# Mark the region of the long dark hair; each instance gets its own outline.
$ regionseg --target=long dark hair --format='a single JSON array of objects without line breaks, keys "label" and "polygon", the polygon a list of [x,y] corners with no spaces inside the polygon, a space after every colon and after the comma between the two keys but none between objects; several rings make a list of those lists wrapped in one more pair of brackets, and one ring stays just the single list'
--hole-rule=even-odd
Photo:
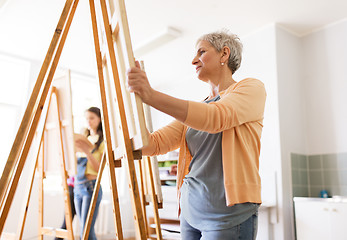
[{"label": "long dark hair", "polygon": [[[100,122],[97,128],[97,132],[96,132],[99,136],[98,140],[95,144],[95,148],[91,151],[93,152],[96,151],[99,147],[103,140],[103,130],[101,118],[101,112],[99,108],[97,107],[91,107],[85,111],[91,112],[95,114],[100,118]],[[88,129],[86,129],[86,136],[88,137],[90,134],[90,130]]]}]

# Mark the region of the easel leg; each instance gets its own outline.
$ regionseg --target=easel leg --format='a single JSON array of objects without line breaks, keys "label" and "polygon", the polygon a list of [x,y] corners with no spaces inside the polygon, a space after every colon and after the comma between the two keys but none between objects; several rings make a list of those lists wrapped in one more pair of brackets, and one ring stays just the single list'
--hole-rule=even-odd
[{"label": "easel leg", "polygon": [[38,150],[37,157],[35,162],[33,162],[31,169],[32,174],[31,175],[31,180],[29,184],[29,187],[25,188],[27,189],[27,195],[26,193],[27,198],[23,206],[24,206],[22,211],[21,212],[21,216],[19,219],[19,225],[17,233],[17,238],[18,240],[22,239],[23,235],[26,218],[27,216],[28,208],[31,196],[33,183],[34,182],[36,169],[39,159],[40,150],[42,145],[42,139],[41,137],[41,142]]},{"label": "easel leg", "polygon": [[159,214],[158,209],[158,201],[157,196],[155,192],[155,189],[153,175],[152,166],[150,157],[146,157],[148,169],[149,171],[150,180],[151,194],[152,202],[154,210],[154,217],[156,225],[156,230],[157,238],[158,240],[162,240],[162,235],[161,231]]},{"label": "easel leg", "polygon": [[145,223],[146,235],[148,239],[149,233],[149,228],[147,219],[146,208],[147,202],[145,194],[145,188],[146,176],[143,171],[145,170],[144,166],[144,162],[142,159],[138,160],[138,163],[140,175],[141,193],[141,197],[142,207]]},{"label": "easel leg", "polygon": [[123,239],[123,235],[121,221],[119,204],[117,187],[115,173],[114,156],[113,156],[111,139],[110,130],[108,110],[107,106],[105,85],[103,73],[101,52],[100,51],[100,44],[99,40],[97,27],[95,7],[94,0],[89,0],[93,31],[94,43],[96,55],[98,74],[102,107],[103,120],[104,130],[104,134],[106,142],[106,156],[108,163],[110,178],[110,183],[113,207],[114,218],[116,234],[117,239],[121,240]]},{"label": "easel leg", "polygon": [[68,177],[66,169],[65,160],[62,131],[62,125],[61,121],[60,112],[56,90],[57,89],[53,88],[53,93],[55,94],[57,101],[57,105],[59,124],[59,133],[61,150],[61,154],[62,158],[60,162],[62,179],[63,189],[64,193],[65,211],[65,219],[68,235],[68,239],[73,240],[74,238],[72,223],[72,214],[70,196],[68,187],[67,182]]},{"label": "easel leg", "polygon": [[[44,104],[46,101],[48,92],[60,57],[68,32],[77,6],[78,0],[74,0],[72,8],[70,6],[72,0],[67,0],[66,6],[69,6],[67,10],[71,10],[69,15],[68,12],[63,12],[61,19],[59,21],[58,26],[61,22],[65,24],[66,18],[65,14],[68,14],[68,18],[65,26],[63,30],[61,38],[51,66],[50,71],[45,84],[41,95],[40,100],[36,106],[36,109],[29,109],[34,112],[34,116],[27,136],[25,139],[23,150],[20,156],[16,170],[13,173],[14,166],[17,161],[17,157],[19,154],[19,147],[22,146],[22,139],[20,139],[24,137],[26,130],[28,126],[24,123],[24,129],[20,129],[16,137],[15,142],[13,146],[20,145],[12,148],[18,150],[9,155],[2,177],[0,180],[0,193],[3,198],[4,192],[7,187],[9,193],[3,201],[2,207],[0,219],[0,234],[2,233],[3,229],[18,183],[21,174],[34,136],[42,111]],[[13,179],[9,187],[8,185],[11,178],[11,175],[13,175]],[[56,31],[60,36],[61,29],[57,29]],[[38,96],[34,96],[35,100]],[[17,137],[19,138],[17,141]]]},{"label": "easel leg", "polygon": [[100,164],[96,182],[94,189],[92,198],[90,206],[88,212],[87,218],[84,227],[83,237],[82,238],[83,240],[88,239],[91,225],[95,209],[99,191],[100,189],[100,184],[104,168],[106,163],[106,159],[105,154],[103,156]]},{"label": "easel leg", "polygon": [[43,226],[43,219],[44,197],[43,190],[44,184],[43,186],[44,172],[44,137],[43,137],[41,149],[41,154],[42,152],[41,158],[38,159],[38,163],[39,183],[39,196],[38,201],[39,205],[38,212],[39,212],[38,217],[38,233],[39,237],[38,238],[39,240],[43,240],[42,230]]},{"label": "easel leg", "polygon": [[43,180],[45,177],[44,169],[45,151],[44,152],[45,146],[45,128],[48,116],[48,113],[51,105],[52,97],[52,90],[49,95],[49,98],[46,112],[46,116],[44,116],[44,124],[42,129],[41,142],[41,147],[38,153],[37,168],[39,176],[38,182],[39,186],[39,190],[38,203],[39,203],[38,210],[38,238],[39,240],[43,240],[43,228],[44,216],[43,212],[44,206],[44,189]]},{"label": "easel leg", "polygon": [[115,222],[116,236],[119,240],[123,240],[123,233],[121,224],[121,220],[119,204],[118,193],[115,175],[115,168],[113,159],[108,159],[108,163],[110,179],[111,194],[112,196],[113,210],[114,218]]}]

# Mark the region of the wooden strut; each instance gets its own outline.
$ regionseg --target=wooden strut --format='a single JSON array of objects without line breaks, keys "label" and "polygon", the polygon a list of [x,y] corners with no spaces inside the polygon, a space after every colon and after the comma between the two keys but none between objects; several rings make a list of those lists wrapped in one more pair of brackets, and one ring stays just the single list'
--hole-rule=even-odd
[{"label": "wooden strut", "polygon": [[[103,76],[102,61],[99,40],[97,27],[95,7],[94,0],[89,1],[91,15],[94,43],[97,63],[98,77],[99,81],[100,91],[102,106],[102,118],[104,129],[104,133],[106,145],[106,157],[108,162],[110,179],[111,193],[113,205],[114,222],[115,224],[116,238],[122,240],[123,238],[122,228],[121,221],[118,194],[115,175],[114,164],[111,140],[109,120],[107,104],[106,100],[104,78]],[[87,224],[83,235],[83,239],[88,239],[89,231],[94,211],[90,211],[95,206],[97,198],[97,192],[95,195],[95,190],[99,189],[102,171],[99,170],[97,180],[97,184],[93,195],[92,202],[87,218]]]},{"label": "wooden strut", "polygon": [[[150,189],[151,195],[150,193],[152,203],[153,205],[153,210],[156,229],[156,234],[157,240],[163,240],[162,235],[160,222],[159,211],[159,203],[155,188],[154,181],[154,175],[152,169],[151,157],[147,156],[141,159],[139,163],[140,170],[141,176],[142,195],[142,203],[144,215],[146,216],[146,208],[145,208],[148,203],[145,194],[144,186],[145,178],[145,174],[143,174],[143,171],[146,171],[146,167],[147,165],[149,176]],[[152,128],[152,121],[148,114],[146,120],[146,124]],[[140,61],[140,66],[141,70],[145,71],[144,61]],[[146,221],[145,220],[147,231],[149,231],[148,221]],[[148,235],[147,233],[147,237],[149,237]],[[146,219],[147,220],[147,216]]]},{"label": "wooden strut", "polygon": [[[29,187],[25,188],[27,189],[27,193],[24,195],[27,196],[23,209],[20,214],[21,214],[21,217],[19,219],[19,225],[17,233],[18,240],[22,239],[23,237],[24,227],[27,215],[29,204],[31,196],[34,179],[38,160],[39,154],[36,159],[36,161],[33,161],[33,167],[29,170],[31,170],[31,181],[27,183],[29,183]],[[42,140],[40,145],[41,146],[42,144]],[[40,147],[39,148],[40,150]]]},{"label": "wooden strut", "polygon": [[145,196],[145,179],[144,172],[145,168],[143,160],[142,159],[138,161],[138,164],[140,176],[141,196],[140,194],[142,205],[142,209],[145,221],[145,226],[147,239],[149,236],[149,228],[147,220],[146,207],[147,204],[148,206],[148,203]]},{"label": "wooden strut", "polygon": [[[41,232],[41,229],[43,229],[44,216],[43,212],[44,202],[44,194],[43,187],[44,189],[43,179],[45,178],[44,173],[44,157],[45,159],[43,148],[44,150],[44,142],[42,142],[42,151],[41,162],[39,159],[38,163],[39,183],[39,192],[38,201],[39,205],[38,212],[38,233],[42,233]],[[40,234],[39,235],[38,239],[41,240],[43,240],[43,236],[44,235]],[[42,138],[44,139],[45,130],[44,132],[43,130],[43,134]],[[39,151],[38,154],[40,153]]]},{"label": "wooden strut", "polygon": [[131,194],[132,204],[137,235],[142,239],[146,239],[146,230],[144,224],[144,220],[142,212],[141,204],[139,196],[139,192],[136,175],[134,163],[133,149],[132,146],[127,123],[124,105],[121,88],[116,61],[111,29],[109,22],[106,4],[104,0],[100,0],[102,15],[105,31],[107,45],[109,52],[110,59],[112,71],[115,87],[116,92],[116,96],[120,118],[122,137],[123,135],[123,143],[125,147],[125,159],[127,164],[129,181],[129,186]]},{"label": "wooden strut", "polygon": [[40,144],[39,144],[37,157],[35,161],[33,161],[32,168],[31,166],[30,172],[32,172],[31,177],[32,175],[29,187],[25,188],[27,189],[27,193],[24,195],[27,196],[25,203],[23,206],[23,210],[21,211],[21,215],[19,219],[19,226],[17,232],[16,239],[21,240],[23,237],[24,228],[28,210],[28,208],[31,196],[33,183],[34,181],[36,169],[38,167],[39,155],[40,152],[42,147],[43,147],[43,134],[44,136],[43,132],[41,135]]},{"label": "wooden strut", "polygon": [[[0,228],[0,234],[2,233],[5,223],[18,183],[37,127],[52,81],[69,29],[79,0],[67,0],[55,32],[44,62],[41,69],[28,105],[24,115],[9,156],[4,169],[0,182],[1,205]],[[50,65],[50,70],[46,81],[43,80]],[[58,40],[59,41],[58,48],[57,46]],[[51,62],[52,56],[53,58],[53,62]],[[42,85],[44,86],[42,90]]]},{"label": "wooden strut", "polygon": [[159,207],[157,195],[155,193],[155,189],[153,177],[153,173],[152,169],[151,158],[148,156],[144,158],[146,159],[149,172],[150,179],[150,183],[151,193],[153,194],[150,194],[152,203],[153,204],[154,216],[156,228],[156,235],[158,240],[162,240],[162,235],[160,223],[160,219],[158,209]]},{"label": "wooden strut", "polygon": [[[97,178],[94,189],[90,205],[88,212],[87,218],[85,223],[85,227],[83,233],[82,239],[88,239],[92,221],[95,209],[99,191],[100,189],[100,184],[103,171],[105,167],[106,162],[106,158],[104,153],[99,167]],[[121,224],[120,221],[119,223],[115,221],[115,223],[119,229],[116,228],[116,239],[120,239],[119,240],[123,239]],[[118,220],[119,222],[120,220],[120,215]],[[118,214],[120,213],[118,210]],[[114,213],[115,215],[115,210]],[[119,224],[120,226],[117,225]]]},{"label": "wooden strut", "polygon": [[63,188],[65,195],[64,193],[65,211],[65,218],[68,236],[68,240],[69,239],[73,240],[74,238],[72,222],[72,214],[70,196],[68,187],[67,183],[68,175],[66,169],[64,149],[62,131],[62,125],[60,113],[60,110],[58,102],[57,92],[55,87],[53,87],[52,91],[52,95],[54,94],[56,98],[59,127],[59,132],[61,151],[62,158],[60,162],[60,166],[62,179]]}]

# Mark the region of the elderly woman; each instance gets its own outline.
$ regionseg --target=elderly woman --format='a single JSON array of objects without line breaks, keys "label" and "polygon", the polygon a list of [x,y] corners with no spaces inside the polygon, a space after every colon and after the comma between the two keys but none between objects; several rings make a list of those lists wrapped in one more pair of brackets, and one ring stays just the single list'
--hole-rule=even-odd
[{"label": "elderly woman", "polygon": [[210,95],[202,102],[186,101],[166,95],[151,88],[146,75],[138,66],[128,70],[128,82],[129,90],[138,94],[145,103],[175,118],[174,122],[149,135],[151,144],[143,149],[143,155],[155,155],[164,154],[175,149],[180,148],[178,164],[177,184],[181,213],[181,233],[182,239],[192,240],[199,239],[213,240],[222,239],[255,239],[257,232],[257,216],[258,208],[261,202],[261,183],[259,173],[260,142],[266,93],[263,83],[253,78],[249,78],[236,82],[232,76],[240,66],[242,50],[242,45],[236,35],[223,31],[203,35],[196,43],[196,55],[192,62],[196,69],[197,77],[210,85]]}]

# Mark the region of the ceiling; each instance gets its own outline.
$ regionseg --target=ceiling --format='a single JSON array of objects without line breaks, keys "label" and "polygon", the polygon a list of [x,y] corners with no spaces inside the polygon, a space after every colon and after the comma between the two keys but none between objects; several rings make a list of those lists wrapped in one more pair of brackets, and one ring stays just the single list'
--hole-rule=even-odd
[{"label": "ceiling", "polygon": [[[139,45],[168,26],[174,27],[182,32],[182,36],[173,43],[160,47],[158,56],[164,64],[164,59],[168,60],[190,51],[188,55],[192,56],[194,45],[193,39],[204,33],[223,28],[227,28],[242,37],[250,34],[265,25],[272,23],[277,23],[298,36],[302,36],[322,27],[347,17],[347,0],[244,0],[240,1],[224,0],[125,0],[126,4],[133,46]],[[48,48],[54,29],[57,23],[65,0],[9,0],[0,10],[0,52],[3,52],[31,59],[42,61]],[[91,74],[95,74],[95,60],[88,4],[88,0],[80,0],[61,59],[62,66],[69,66],[74,70]]]}]

